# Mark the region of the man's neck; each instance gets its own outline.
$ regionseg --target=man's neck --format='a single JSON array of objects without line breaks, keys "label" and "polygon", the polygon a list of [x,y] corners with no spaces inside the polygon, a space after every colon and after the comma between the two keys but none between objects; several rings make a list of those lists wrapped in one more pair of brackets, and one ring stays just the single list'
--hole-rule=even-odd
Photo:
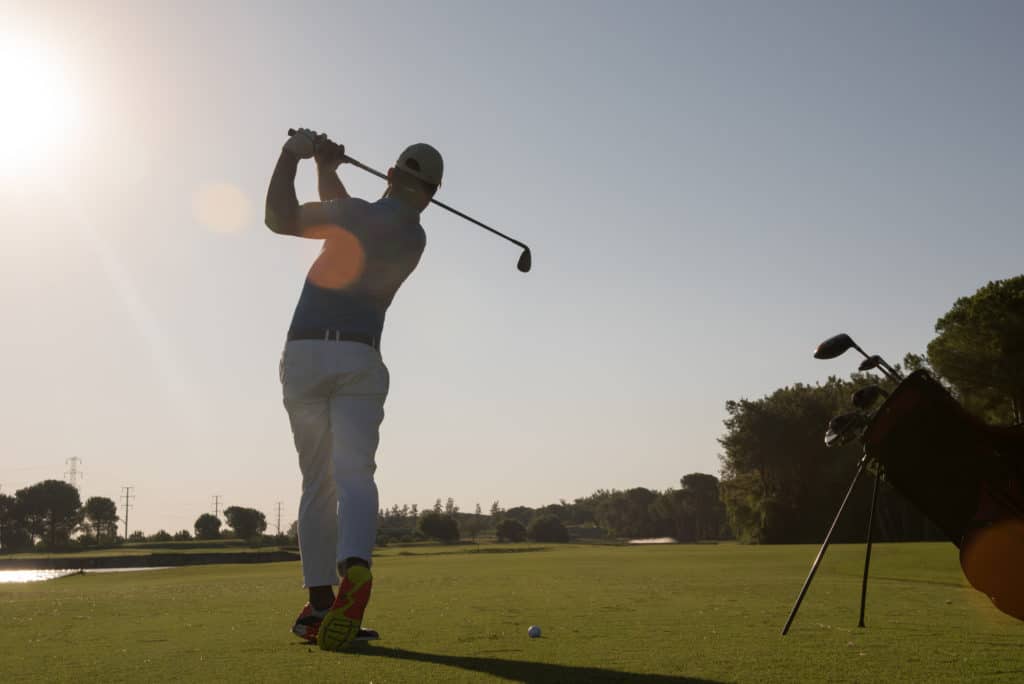
[{"label": "man's neck", "polygon": [[422,210],[419,206],[419,202],[416,194],[400,189],[389,187],[382,197],[397,200],[406,208],[418,215]]}]

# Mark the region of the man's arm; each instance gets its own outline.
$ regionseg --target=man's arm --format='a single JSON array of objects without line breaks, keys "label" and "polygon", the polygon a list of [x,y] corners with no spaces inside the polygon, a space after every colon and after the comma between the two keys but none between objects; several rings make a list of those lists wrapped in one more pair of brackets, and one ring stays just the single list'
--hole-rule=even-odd
[{"label": "man's arm", "polygon": [[278,234],[291,235],[298,235],[298,223],[299,205],[294,186],[294,182],[297,170],[299,158],[287,150],[282,150],[281,154],[275,167],[268,190],[265,209],[265,223],[269,229]]},{"label": "man's arm", "polygon": [[315,156],[318,175],[318,192],[322,202],[334,200],[348,199],[349,195],[338,175],[336,169],[344,160],[344,147],[328,139],[323,141],[318,145]]},{"label": "man's arm", "polygon": [[300,226],[300,209],[294,187],[294,183],[299,160],[313,157],[318,144],[326,140],[326,136],[307,129],[299,129],[285,143],[272,176],[268,190],[265,211],[265,223],[275,234],[298,235]]}]

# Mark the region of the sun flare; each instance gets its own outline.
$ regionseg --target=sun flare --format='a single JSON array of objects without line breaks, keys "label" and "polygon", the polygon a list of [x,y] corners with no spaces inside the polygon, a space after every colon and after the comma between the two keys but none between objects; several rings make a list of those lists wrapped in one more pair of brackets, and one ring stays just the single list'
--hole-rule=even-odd
[{"label": "sun flare", "polygon": [[4,174],[19,173],[45,163],[52,164],[52,156],[61,153],[61,147],[70,143],[69,138],[78,118],[78,104],[73,85],[55,51],[17,35],[0,33],[0,92],[4,92],[4,104],[0,109],[0,129],[3,133],[5,142],[0,153],[0,169]]}]

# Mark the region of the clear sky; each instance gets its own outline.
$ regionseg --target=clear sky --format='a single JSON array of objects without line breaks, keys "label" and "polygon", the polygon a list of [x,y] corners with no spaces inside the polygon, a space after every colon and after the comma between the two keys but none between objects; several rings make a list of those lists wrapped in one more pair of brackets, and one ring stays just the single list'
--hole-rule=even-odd
[{"label": "clear sky", "polygon": [[[717,472],[724,402],[853,371],[855,359],[815,363],[809,353],[823,337],[842,331],[893,360],[924,349],[942,312],[984,283],[1024,272],[1024,40],[1024,5],[1014,2],[322,2],[52,3],[0,2],[0,321],[0,483],[3,493],[66,472],[65,458],[81,457],[83,495],[118,497],[124,484],[136,487],[131,528],[188,529],[218,494],[224,503],[260,508],[274,524],[276,502],[283,502],[282,527],[296,517],[299,477],[276,370],[285,332],[316,243],[273,235],[262,226],[262,197],[288,126],[326,130],[362,162],[385,169],[409,142],[430,141],[446,156],[446,177],[439,198],[532,245],[535,270],[519,274],[516,248],[435,207],[423,214],[428,251],[390,310],[382,349],[393,378],[377,463],[382,504],[419,503],[452,496],[462,508],[543,504],[604,488],[671,487],[689,471]],[[383,184],[359,170],[342,167],[342,177],[356,196],[377,197]],[[315,198],[314,175],[303,167],[298,180],[300,200]]]}]

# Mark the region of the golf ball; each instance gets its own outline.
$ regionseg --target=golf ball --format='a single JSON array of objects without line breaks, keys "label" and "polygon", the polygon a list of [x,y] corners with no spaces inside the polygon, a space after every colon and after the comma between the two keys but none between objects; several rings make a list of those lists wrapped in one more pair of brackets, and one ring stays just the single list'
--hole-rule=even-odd
[{"label": "golf ball", "polygon": [[541,636],[541,629],[538,625],[533,625],[528,628],[528,635],[532,638],[537,638]]}]

